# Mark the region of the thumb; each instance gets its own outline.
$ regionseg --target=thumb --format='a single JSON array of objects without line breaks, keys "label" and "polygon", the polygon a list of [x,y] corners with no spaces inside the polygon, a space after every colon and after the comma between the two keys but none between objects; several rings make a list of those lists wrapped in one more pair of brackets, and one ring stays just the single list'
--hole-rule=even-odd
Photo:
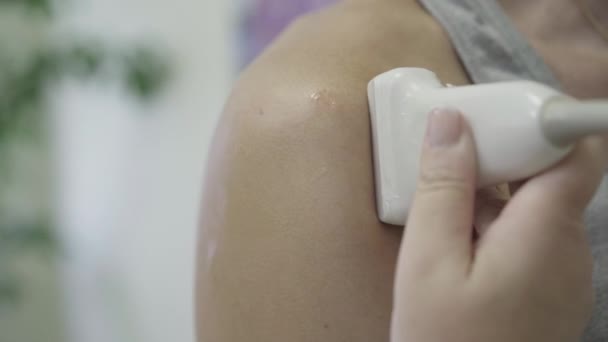
[{"label": "thumb", "polygon": [[473,251],[472,233],[474,205],[476,183],[476,153],[473,139],[469,127],[461,114],[454,110],[434,110],[430,115],[426,138],[422,150],[418,183],[407,225],[407,230],[403,244],[404,263],[419,262],[425,267],[441,265],[453,268],[457,267],[466,272],[470,267]]},{"label": "thumb", "polygon": [[565,255],[563,244],[565,237],[570,241],[575,239],[587,244],[583,217],[586,208],[601,183],[608,160],[608,139],[600,137],[588,137],[579,143],[567,158],[552,168],[527,181],[509,202],[493,225],[477,252],[479,256],[488,253],[497,253],[497,246],[501,246],[501,252],[510,254],[507,259],[521,258],[522,264],[530,264],[530,254],[537,258],[546,258],[559,249],[561,256]]}]

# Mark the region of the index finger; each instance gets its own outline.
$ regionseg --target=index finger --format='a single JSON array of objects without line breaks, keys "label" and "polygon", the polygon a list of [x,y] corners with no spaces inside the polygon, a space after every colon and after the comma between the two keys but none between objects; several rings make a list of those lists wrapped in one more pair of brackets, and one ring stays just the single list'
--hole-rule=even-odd
[{"label": "index finger", "polygon": [[[431,113],[427,137],[422,153],[419,179],[417,185],[417,189],[407,223],[402,254],[407,258],[403,261],[416,269],[422,267],[429,270],[440,265],[449,267],[453,270],[466,271],[470,265],[472,256],[473,213],[476,182],[476,158],[474,142],[469,128],[460,112]],[[449,142],[443,140],[439,143],[435,142],[433,136],[437,134],[437,130],[448,130],[453,135]]]}]

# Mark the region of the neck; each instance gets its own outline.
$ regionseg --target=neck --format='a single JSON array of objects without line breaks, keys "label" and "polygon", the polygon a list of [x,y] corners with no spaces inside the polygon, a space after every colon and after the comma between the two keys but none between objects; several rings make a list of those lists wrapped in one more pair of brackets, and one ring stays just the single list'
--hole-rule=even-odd
[{"label": "neck", "polygon": [[597,22],[605,28],[608,23],[608,1],[604,0],[538,0],[534,1],[524,0],[498,0],[505,10],[526,33],[547,41],[566,41],[574,43],[579,46],[583,45],[592,46],[608,46],[604,38],[593,26],[585,15],[582,6],[589,8]]},{"label": "neck", "polygon": [[[560,80],[565,91],[577,97],[586,98],[608,98],[608,42],[591,23],[580,6],[582,1],[588,6],[598,22],[604,27],[608,27],[606,17],[608,4],[608,0],[498,0],[514,23],[553,70],[556,76]],[[599,13],[603,13],[604,18],[600,17]]]},{"label": "neck", "polygon": [[603,36],[604,40],[608,41],[608,1],[602,0],[579,0],[583,7],[584,12],[597,31]]},{"label": "neck", "polygon": [[598,20],[600,20],[604,25],[608,25],[608,1],[604,0],[587,0],[587,2],[596,15]]}]

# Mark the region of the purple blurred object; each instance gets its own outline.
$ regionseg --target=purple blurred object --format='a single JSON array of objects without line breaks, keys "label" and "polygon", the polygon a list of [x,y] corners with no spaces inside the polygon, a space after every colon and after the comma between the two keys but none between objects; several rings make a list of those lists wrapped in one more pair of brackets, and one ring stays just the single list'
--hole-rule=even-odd
[{"label": "purple blurred object", "polygon": [[269,43],[273,41],[282,30],[294,19],[299,15],[319,9],[337,1],[335,0],[253,0],[250,4],[248,13],[245,13],[242,40],[243,38],[242,46],[244,50],[242,54],[242,64],[245,65],[252,61]]}]

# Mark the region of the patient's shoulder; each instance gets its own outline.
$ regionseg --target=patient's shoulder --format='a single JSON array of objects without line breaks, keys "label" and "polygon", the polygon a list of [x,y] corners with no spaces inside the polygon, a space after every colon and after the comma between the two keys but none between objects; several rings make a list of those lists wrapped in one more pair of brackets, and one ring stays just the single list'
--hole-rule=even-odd
[{"label": "patient's shoulder", "polygon": [[350,181],[370,178],[371,166],[370,135],[366,85],[375,75],[396,67],[407,66],[425,67],[435,70],[447,83],[464,84],[467,79],[441,28],[415,1],[384,1],[350,1],[298,19],[255,61],[245,70],[235,86],[224,112],[213,149],[212,157],[228,163],[226,167],[235,173],[265,173],[275,174],[287,171],[294,175],[319,172],[323,167],[334,166],[354,170],[345,179]]},{"label": "patient's shoulder", "polygon": [[[466,81],[449,44],[436,24],[413,1],[399,0],[353,1],[299,19],[243,73],[235,86],[222,115],[211,152],[202,208],[199,252],[198,305],[202,312],[220,313],[209,317],[202,314],[198,321],[202,340],[217,341],[256,340],[265,341],[336,340],[379,341],[388,339],[392,278],[400,241],[400,229],[383,229],[376,216],[370,130],[366,85],[376,74],[401,66],[432,67],[447,82],[457,84]],[[394,7],[375,4],[394,2]]]},{"label": "patient's shoulder", "polygon": [[375,1],[346,1],[322,11],[305,15],[294,21],[283,33],[247,70],[245,74],[247,79],[255,79],[256,83],[262,80],[273,84],[290,79],[301,82],[310,81],[334,82],[342,86],[352,81],[368,80],[376,74],[395,67],[406,66],[414,66],[432,68],[442,77],[455,84],[466,82],[466,78],[448,39],[440,25],[414,0],[379,0]]},{"label": "patient's shoulder", "polygon": [[[260,115],[260,106],[268,108],[262,112],[271,116],[252,116],[262,123],[271,119],[281,123],[288,110],[290,117],[300,114],[307,116],[311,110],[331,111],[345,107],[350,110],[355,105],[360,112],[366,108],[365,94],[366,84],[376,75],[396,67],[411,66],[433,69],[443,80],[452,84],[467,84],[467,78],[441,26],[413,0],[379,0],[375,1],[347,1],[323,11],[306,15],[294,21],[276,41],[255,61],[245,70],[234,90],[231,99],[232,108],[248,112],[254,110]],[[275,119],[274,114],[281,115]]]}]

